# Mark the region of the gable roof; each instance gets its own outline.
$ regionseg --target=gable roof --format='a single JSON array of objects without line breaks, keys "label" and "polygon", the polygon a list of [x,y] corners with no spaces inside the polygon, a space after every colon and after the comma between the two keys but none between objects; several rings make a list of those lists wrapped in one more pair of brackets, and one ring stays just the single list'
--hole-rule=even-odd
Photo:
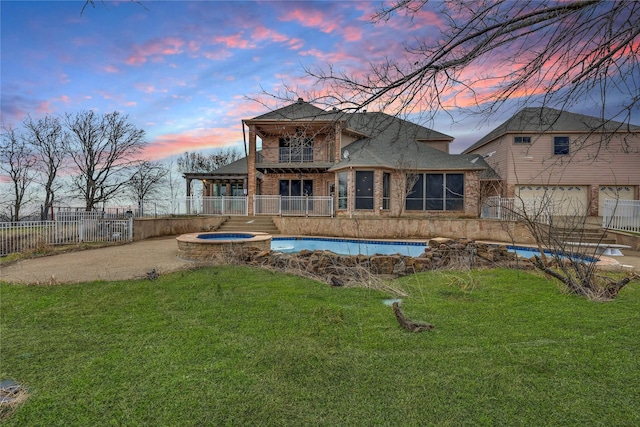
[{"label": "gable roof", "polygon": [[539,134],[549,132],[580,132],[584,133],[603,132],[640,132],[640,126],[609,120],[604,120],[600,118],[546,107],[528,107],[520,111],[462,152],[468,153],[508,133],[528,133]]},{"label": "gable roof", "polygon": [[245,120],[248,122],[257,121],[277,121],[308,120],[332,120],[335,118],[337,110],[333,111],[326,111],[307,102],[300,98],[296,102],[275,110],[266,113],[249,120]]},{"label": "gable roof", "polygon": [[345,123],[347,127],[353,128],[370,136],[357,140],[342,149],[342,160],[332,167],[329,171],[334,171],[349,167],[383,167],[391,169],[418,170],[483,170],[489,167],[482,158],[476,159],[478,155],[468,155],[450,154],[432,147],[421,141],[452,141],[452,137],[422,126],[382,113],[360,113],[351,115]]}]

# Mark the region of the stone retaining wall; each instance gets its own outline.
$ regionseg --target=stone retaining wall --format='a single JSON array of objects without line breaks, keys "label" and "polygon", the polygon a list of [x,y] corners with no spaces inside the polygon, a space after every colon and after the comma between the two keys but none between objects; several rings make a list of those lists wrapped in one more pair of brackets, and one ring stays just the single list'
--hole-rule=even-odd
[{"label": "stone retaining wall", "polygon": [[341,255],[328,251],[302,251],[296,254],[290,254],[246,247],[236,253],[236,257],[248,265],[269,267],[281,270],[304,270],[316,276],[323,277],[329,282],[339,281],[350,276],[350,271],[358,268],[367,270],[374,274],[401,276],[429,270],[451,268],[451,269],[504,267],[526,269],[532,269],[533,265],[529,260],[518,259],[515,253],[509,252],[505,246],[496,246],[479,243],[472,240],[462,239],[457,240],[437,238],[431,240],[424,253],[417,257],[394,255],[353,256]]},{"label": "stone retaining wall", "polygon": [[142,240],[154,237],[173,236],[181,234],[215,230],[228,218],[225,216],[202,216],[200,217],[160,218],[150,218],[134,219],[134,241]]},{"label": "stone retaining wall", "polygon": [[495,220],[448,218],[444,217],[422,218],[348,218],[338,217],[332,218],[274,217],[273,221],[281,233],[292,235],[317,236],[335,236],[349,238],[374,239],[428,239],[436,237],[459,238],[463,236],[475,240],[480,240],[509,242],[514,241],[520,244],[533,244],[534,240],[528,230],[522,224]]}]

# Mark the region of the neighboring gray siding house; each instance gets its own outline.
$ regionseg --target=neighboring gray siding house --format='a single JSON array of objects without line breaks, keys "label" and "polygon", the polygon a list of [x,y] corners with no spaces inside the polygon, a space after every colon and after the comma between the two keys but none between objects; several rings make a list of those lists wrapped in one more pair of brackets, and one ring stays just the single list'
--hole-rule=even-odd
[{"label": "neighboring gray siding house", "polygon": [[626,124],[614,121],[604,121],[595,117],[547,108],[525,108],[486,135],[462,153],[482,156],[502,180],[502,196],[507,197],[537,198],[548,197],[553,201],[558,213],[564,215],[584,214],[594,216],[602,216],[603,199],[640,199],[640,126]]}]

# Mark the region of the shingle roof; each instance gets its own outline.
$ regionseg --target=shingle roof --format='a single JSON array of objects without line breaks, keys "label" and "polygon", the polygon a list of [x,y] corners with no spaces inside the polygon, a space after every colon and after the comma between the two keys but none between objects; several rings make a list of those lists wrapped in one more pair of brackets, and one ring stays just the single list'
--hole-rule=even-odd
[{"label": "shingle roof", "polygon": [[531,133],[538,134],[548,132],[593,132],[640,131],[640,126],[609,120],[604,120],[600,118],[546,107],[529,107],[520,111],[462,152],[468,153],[493,140],[507,133]]},{"label": "shingle roof", "polygon": [[235,161],[226,165],[220,167],[216,169],[213,173],[219,175],[224,175],[247,174],[247,157],[243,157]]},{"label": "shingle roof", "polygon": [[249,121],[257,121],[300,120],[332,120],[336,114],[335,111],[326,111],[313,105],[310,103],[306,102],[300,97],[297,102],[253,118]]},{"label": "shingle roof", "polygon": [[470,162],[479,156],[473,155],[467,155],[449,154],[432,147],[421,141],[451,141],[452,137],[410,122],[382,113],[359,113],[351,116],[346,122],[346,126],[371,136],[356,141],[343,148],[341,161],[332,167],[330,171],[338,170],[347,167],[385,167],[393,169],[436,170],[480,170],[489,168],[483,158]]}]

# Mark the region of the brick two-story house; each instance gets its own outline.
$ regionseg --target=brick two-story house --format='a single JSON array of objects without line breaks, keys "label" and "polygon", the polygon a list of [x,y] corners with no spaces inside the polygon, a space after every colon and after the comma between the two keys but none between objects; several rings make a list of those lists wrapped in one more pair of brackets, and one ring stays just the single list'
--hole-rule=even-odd
[{"label": "brick two-story house", "polygon": [[[480,194],[499,178],[480,155],[448,153],[452,137],[405,120],[382,113],[365,112],[347,113],[335,109],[326,111],[300,99],[294,103],[251,119],[243,120],[246,138],[247,157],[207,174],[185,174],[185,178],[202,180],[205,184],[204,196],[233,195],[248,195],[248,214],[270,214],[269,197],[279,198],[279,203],[295,203],[300,198],[308,198],[318,206],[331,199],[332,215],[389,216],[419,216],[448,214],[462,216],[477,216],[479,212]],[[313,209],[299,214],[313,214]]]}]

